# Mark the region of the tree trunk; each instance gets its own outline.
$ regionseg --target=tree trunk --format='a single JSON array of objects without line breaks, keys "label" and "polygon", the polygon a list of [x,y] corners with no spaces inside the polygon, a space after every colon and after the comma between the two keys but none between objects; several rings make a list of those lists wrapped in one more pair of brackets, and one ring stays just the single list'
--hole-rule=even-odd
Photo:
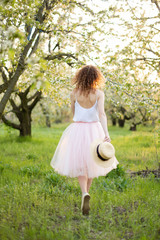
[{"label": "tree trunk", "polygon": [[23,111],[21,113],[20,128],[20,136],[31,136],[31,123],[32,119],[31,118],[31,113],[28,109],[24,110],[23,108]]},{"label": "tree trunk", "polygon": [[46,126],[50,128],[51,126],[51,124],[49,112],[47,108],[41,103],[40,104],[41,108],[44,116],[45,116]]},{"label": "tree trunk", "polygon": [[112,124],[114,126],[116,126],[117,121],[116,118],[111,118]]},{"label": "tree trunk", "polygon": [[46,115],[46,126],[50,128],[51,126],[50,118],[49,115]]},{"label": "tree trunk", "polygon": [[[25,92],[18,93],[21,100],[21,104],[19,109],[20,111],[19,115],[18,113],[17,115],[20,122],[20,136],[31,136],[31,122],[32,120],[31,115],[32,111],[38,102],[40,101],[42,92],[36,91],[36,93],[29,98],[27,98],[27,93],[28,95],[31,86],[29,86],[28,89],[27,88]],[[32,100],[33,100],[31,104],[29,106],[28,102]]]},{"label": "tree trunk", "polygon": [[132,123],[132,125],[131,125],[129,130],[134,131],[138,130],[136,128],[137,125]]},{"label": "tree trunk", "polygon": [[119,128],[120,127],[124,127],[125,123],[125,119],[118,119]]},{"label": "tree trunk", "polygon": [[[31,87],[31,85],[24,91],[26,92],[19,92],[17,93],[20,98],[21,102],[19,106],[18,107],[13,99],[10,99],[10,103],[12,107],[12,111],[15,115],[19,121],[19,124],[17,124],[8,119],[3,115],[2,114],[2,119],[5,124],[15,129],[19,130],[20,134],[20,136],[31,136],[31,122],[32,120],[31,115],[32,111],[38,102],[40,101],[42,93],[41,91],[36,91],[33,95],[28,98],[27,97]],[[31,104],[28,103],[32,100]]]}]

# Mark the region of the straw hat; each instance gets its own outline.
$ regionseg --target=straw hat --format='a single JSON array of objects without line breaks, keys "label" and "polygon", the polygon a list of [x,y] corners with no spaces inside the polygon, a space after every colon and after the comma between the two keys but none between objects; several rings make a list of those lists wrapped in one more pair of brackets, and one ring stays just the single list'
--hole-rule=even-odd
[{"label": "straw hat", "polygon": [[91,145],[91,153],[94,160],[96,164],[98,164],[100,166],[105,168],[110,167],[112,166],[116,158],[115,157],[115,151],[114,147],[111,143],[102,141],[103,140],[95,140]]}]

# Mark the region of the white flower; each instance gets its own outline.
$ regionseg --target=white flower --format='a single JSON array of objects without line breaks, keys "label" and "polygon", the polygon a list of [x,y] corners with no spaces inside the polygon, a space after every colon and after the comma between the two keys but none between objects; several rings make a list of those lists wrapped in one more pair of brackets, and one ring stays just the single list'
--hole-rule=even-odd
[{"label": "white flower", "polygon": [[30,64],[34,64],[38,62],[40,58],[38,57],[32,57],[34,56],[31,57],[26,60],[26,63]]},{"label": "white flower", "polygon": [[10,48],[12,45],[13,44],[12,41],[8,40],[4,40],[6,41],[3,41],[1,45],[1,49],[4,51]]},{"label": "white flower", "polygon": [[17,31],[15,30],[17,30],[15,26],[9,26],[6,32],[6,35],[11,35]]},{"label": "white flower", "polygon": [[38,81],[36,85],[37,89],[38,90],[39,90],[41,85],[41,81]]}]

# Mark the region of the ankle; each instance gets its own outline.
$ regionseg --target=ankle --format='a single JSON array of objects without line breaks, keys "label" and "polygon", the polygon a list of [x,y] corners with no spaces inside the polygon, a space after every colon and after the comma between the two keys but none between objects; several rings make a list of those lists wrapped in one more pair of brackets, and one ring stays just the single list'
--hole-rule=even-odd
[{"label": "ankle", "polygon": [[81,193],[83,194],[81,195],[87,194],[85,193],[89,193],[86,191]]}]

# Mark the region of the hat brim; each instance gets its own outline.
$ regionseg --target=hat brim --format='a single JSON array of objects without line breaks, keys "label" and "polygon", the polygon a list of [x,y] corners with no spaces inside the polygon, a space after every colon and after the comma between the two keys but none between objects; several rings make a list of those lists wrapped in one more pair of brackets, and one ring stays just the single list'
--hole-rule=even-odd
[{"label": "hat brim", "polygon": [[97,154],[97,147],[100,143],[104,142],[100,139],[97,140],[96,140],[91,144],[90,148],[92,157],[95,162],[95,163],[101,167],[106,168],[112,167],[112,166],[116,160],[116,157],[114,156],[108,160],[104,161],[99,158]]}]

